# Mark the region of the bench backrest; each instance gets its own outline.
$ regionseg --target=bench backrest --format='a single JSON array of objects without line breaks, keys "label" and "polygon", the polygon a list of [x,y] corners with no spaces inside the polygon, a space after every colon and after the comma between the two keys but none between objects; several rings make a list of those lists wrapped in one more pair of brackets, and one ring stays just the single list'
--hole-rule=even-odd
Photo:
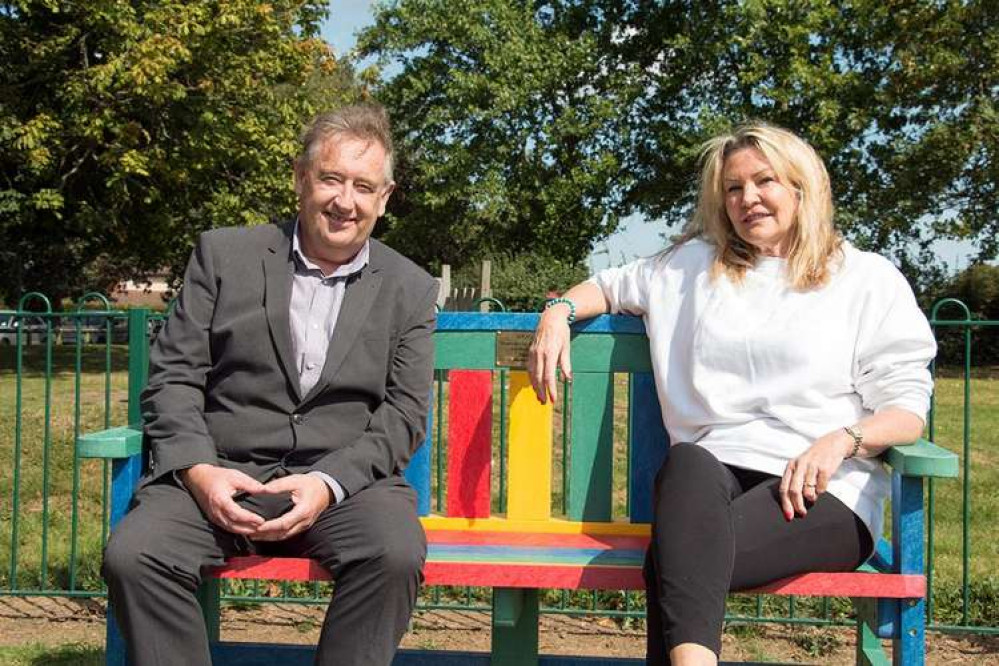
[{"label": "bench backrest", "polygon": [[[526,347],[540,315],[534,314],[445,312],[439,314],[435,341],[438,376],[437,392],[426,441],[407,469],[407,477],[420,495],[420,514],[479,520],[502,515],[510,522],[648,523],[650,517],[652,481],[667,452],[668,443],[652,378],[648,342],[640,318],[606,315],[574,326],[571,355],[574,378],[562,408],[562,425],[556,423],[554,406],[539,404],[524,370]],[[614,516],[614,423],[627,422],[627,516]],[[615,413],[615,375],[627,374],[628,412]],[[565,488],[553,487],[553,462],[564,466]],[[568,444],[563,455],[558,449],[554,433],[562,428]],[[494,441],[504,441],[506,456],[494,455]],[[564,493],[564,518],[553,500]]]}]

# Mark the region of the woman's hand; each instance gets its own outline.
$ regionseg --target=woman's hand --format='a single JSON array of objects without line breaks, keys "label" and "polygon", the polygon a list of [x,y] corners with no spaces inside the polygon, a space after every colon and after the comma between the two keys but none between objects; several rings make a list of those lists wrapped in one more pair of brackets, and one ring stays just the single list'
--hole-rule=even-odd
[{"label": "woman's hand", "polygon": [[542,404],[546,403],[549,396],[553,402],[557,399],[557,383],[556,369],[560,367],[564,377],[571,381],[570,344],[570,331],[568,320],[570,309],[565,303],[558,303],[546,309],[542,314],[529,350],[527,362],[530,380],[539,400]]},{"label": "woman's hand", "polygon": [[797,515],[803,516],[807,514],[806,502],[814,503],[820,495],[826,491],[829,481],[853,449],[853,439],[842,429],[838,429],[819,438],[802,454],[788,463],[779,487],[780,503],[786,520],[790,521]]}]

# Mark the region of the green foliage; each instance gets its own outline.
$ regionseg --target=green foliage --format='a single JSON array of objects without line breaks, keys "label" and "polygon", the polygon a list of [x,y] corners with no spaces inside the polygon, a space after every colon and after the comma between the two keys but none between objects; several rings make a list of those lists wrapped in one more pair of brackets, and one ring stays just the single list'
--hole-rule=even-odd
[{"label": "green foliage", "polygon": [[300,127],[316,112],[358,94],[350,68],[334,60],[328,46],[316,35],[327,4],[318,0],[235,0],[96,2],[22,0],[0,4],[0,222],[0,294],[12,302],[17,291],[40,290],[60,301],[63,295],[106,289],[120,279],[136,277],[167,265],[180,272],[196,234],[216,226],[258,224],[295,211],[290,165]]},{"label": "green foliage", "polygon": [[624,128],[622,92],[628,83],[603,57],[596,37],[547,7],[523,0],[414,0],[391,4],[377,14],[377,25],[360,37],[359,49],[395,59],[403,69],[377,93],[392,113],[400,141],[399,195],[390,205],[386,241],[422,263],[462,265],[478,257],[493,254],[541,251],[573,264],[586,258],[593,239],[608,235],[617,225],[621,190],[610,185],[623,176],[615,144]]},{"label": "green foliage", "polygon": [[[543,305],[548,294],[553,292],[562,293],[575,284],[588,278],[588,271],[584,263],[574,263],[538,254],[525,254],[516,256],[505,256],[492,262],[491,285],[493,296],[499,299],[509,311],[538,311]],[[480,263],[469,263],[455,273],[453,281],[456,287],[479,287]]]},{"label": "green foliage", "polygon": [[805,628],[792,631],[791,641],[808,655],[815,658],[827,657],[842,645],[842,640],[837,634],[815,628]]},{"label": "green foliage", "polygon": [[[992,575],[970,582],[968,593],[968,615],[972,626],[996,627],[999,622],[999,578]],[[961,624],[963,620],[964,600],[960,586],[952,586],[942,588],[935,598],[936,618],[940,624]]]},{"label": "green foliage", "polygon": [[574,262],[615,227],[620,216],[636,211],[677,226],[689,217],[696,180],[697,145],[706,138],[744,119],[761,118],[799,131],[820,151],[830,170],[842,229],[861,247],[887,253],[919,275],[933,262],[927,249],[934,238],[957,238],[976,242],[982,260],[995,257],[999,247],[999,191],[999,137],[996,133],[996,91],[999,87],[999,15],[989,1],[884,3],[876,0],[794,2],[790,0],[718,1],[686,3],[623,3],[616,0],[461,0],[398,0],[385,6],[360,43],[363,52],[398,66],[380,93],[403,125],[406,165],[403,185],[409,196],[394,207],[389,237],[418,257],[444,260],[457,265],[492,248],[526,252],[538,248]]},{"label": "green foliage", "polygon": [[[999,321],[999,266],[984,264],[973,264],[953,277],[934,286],[925,299],[927,307],[944,298],[956,298],[967,306],[973,320]],[[999,335],[995,334],[995,328],[973,327],[972,333],[971,361],[973,365],[999,365]],[[937,362],[946,365],[963,365],[965,352],[965,332],[955,327],[941,327],[937,332],[939,348]],[[963,320],[965,316],[964,310],[954,304],[946,304],[938,309],[937,317],[946,320]]]}]

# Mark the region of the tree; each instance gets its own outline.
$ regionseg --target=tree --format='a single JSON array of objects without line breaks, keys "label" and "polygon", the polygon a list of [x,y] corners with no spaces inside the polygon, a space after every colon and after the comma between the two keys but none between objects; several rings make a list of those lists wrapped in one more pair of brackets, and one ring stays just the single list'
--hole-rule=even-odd
[{"label": "tree", "polygon": [[[999,321],[999,266],[984,264],[972,264],[938,286],[929,296],[926,303],[927,310],[935,303],[945,298],[954,298],[966,304],[971,320]],[[964,363],[965,341],[965,331],[963,327],[943,326],[937,329],[938,348],[937,363],[949,365],[960,365]],[[972,352],[970,360],[975,365],[999,365],[999,338],[992,327],[971,327]],[[965,312],[954,303],[939,307],[936,317],[946,320],[964,320]]]},{"label": "tree", "polygon": [[336,61],[317,33],[327,3],[317,0],[114,1],[23,0],[0,3],[0,218],[0,244],[18,260],[2,262],[0,293],[16,303],[16,289],[44,291],[57,303],[61,297],[92,289],[106,289],[120,279],[137,277],[168,265],[179,274],[194,238],[203,229],[232,224],[253,225],[295,211],[290,165],[301,125],[319,110],[358,94],[350,68]]},{"label": "tree", "polygon": [[888,3],[871,0],[799,2],[774,0],[758,2],[708,2],[689,7],[638,5],[626,20],[637,28],[617,47],[651,76],[642,102],[649,131],[641,135],[632,156],[640,181],[628,198],[644,212],[678,222],[688,215],[690,199],[677,189],[673,171],[695,168],[690,145],[734,121],[761,117],[788,127],[805,136],[827,160],[839,209],[838,223],[859,245],[895,255],[900,263],[917,266],[916,257],[936,238],[959,238],[976,242],[982,260],[997,256],[996,181],[999,158],[995,104],[999,81],[999,17],[988,2]]},{"label": "tree", "polygon": [[999,158],[995,102],[999,85],[999,15],[987,0],[933,2],[721,0],[698,2],[621,2],[617,0],[462,0],[398,0],[381,9],[375,26],[362,37],[361,49],[396,65],[380,93],[406,126],[408,199],[393,210],[392,237],[435,239],[423,252],[441,251],[456,265],[490,245],[515,251],[530,249],[575,259],[614,229],[620,216],[636,211],[676,226],[689,218],[696,184],[697,148],[704,139],[747,119],[763,119],[790,128],[808,139],[826,160],[833,181],[839,224],[856,244],[892,255],[911,272],[927,270],[926,249],[935,238],[959,238],[976,242],[982,261],[997,256]]},{"label": "tree", "polygon": [[375,26],[360,36],[360,52],[394,58],[402,69],[377,95],[391,111],[400,141],[399,193],[390,205],[385,238],[395,247],[424,264],[463,263],[495,253],[514,254],[530,252],[554,255],[571,264],[585,259],[593,239],[612,233],[618,221],[622,188],[609,185],[622,174],[614,143],[625,129],[622,112],[627,82],[603,57],[594,36],[570,29],[555,11],[524,1],[490,0],[418,0],[393,4],[378,12]]}]

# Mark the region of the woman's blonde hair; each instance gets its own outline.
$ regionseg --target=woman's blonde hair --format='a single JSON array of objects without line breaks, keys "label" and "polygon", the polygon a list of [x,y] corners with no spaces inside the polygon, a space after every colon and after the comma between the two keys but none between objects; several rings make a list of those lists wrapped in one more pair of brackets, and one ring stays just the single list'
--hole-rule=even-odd
[{"label": "woman's blonde hair", "polygon": [[691,221],[675,240],[673,247],[698,236],[716,247],[716,256],[711,275],[725,274],[736,283],[741,282],[747,270],[755,265],[759,250],[738,236],[726,212],[723,176],[725,161],[732,153],[744,148],[754,148],[760,151],[769,163],[781,183],[797,192],[798,206],[790,231],[787,260],[787,280],[795,289],[808,289],[821,286],[828,281],[834,257],[841,255],[842,238],[833,226],[833,207],[829,177],[822,160],[810,145],[790,131],[760,122],[738,126],[732,133],[710,139],[702,147],[700,155],[701,171],[697,207]]}]

